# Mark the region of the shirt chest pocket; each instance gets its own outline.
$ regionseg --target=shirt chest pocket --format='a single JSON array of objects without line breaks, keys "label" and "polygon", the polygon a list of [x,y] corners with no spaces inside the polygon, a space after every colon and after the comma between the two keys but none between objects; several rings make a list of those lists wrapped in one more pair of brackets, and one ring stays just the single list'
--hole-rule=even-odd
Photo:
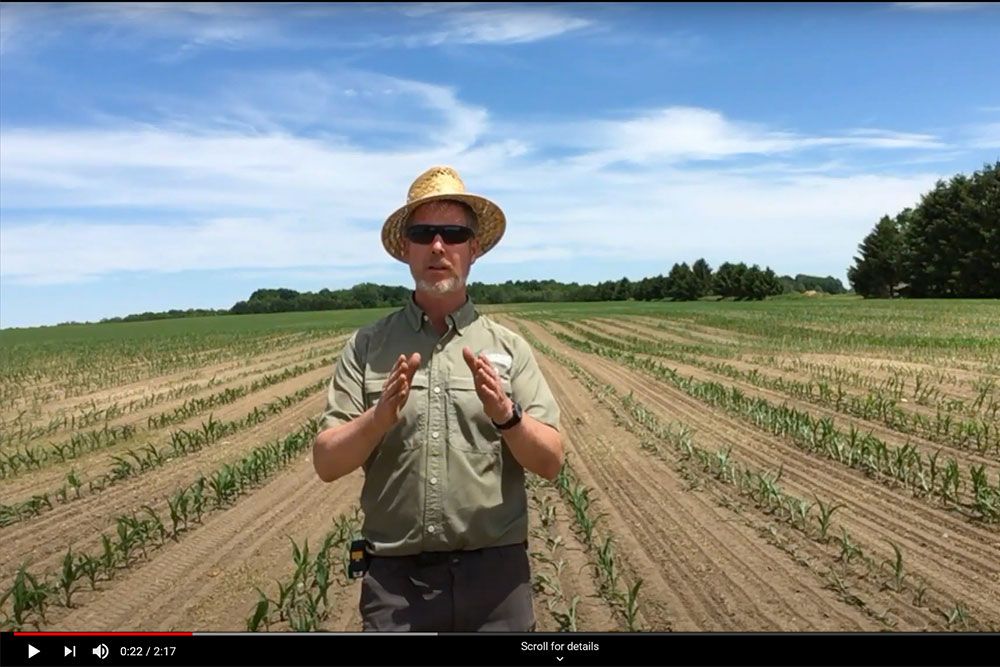
[{"label": "shirt chest pocket", "polygon": [[[421,435],[426,422],[428,381],[426,372],[418,370],[412,381],[407,402],[400,411],[400,420],[385,436],[381,446],[393,449],[413,449],[420,446],[422,440]],[[364,409],[372,408],[381,400],[384,386],[389,377],[390,373],[367,373],[364,382]]]},{"label": "shirt chest pocket", "polygon": [[[475,388],[475,384],[472,376],[449,377],[448,386],[450,401],[448,416],[449,447],[465,451],[499,453],[501,438],[500,432],[486,414]],[[509,380],[502,377],[501,382],[504,392],[511,398],[511,386]]]}]

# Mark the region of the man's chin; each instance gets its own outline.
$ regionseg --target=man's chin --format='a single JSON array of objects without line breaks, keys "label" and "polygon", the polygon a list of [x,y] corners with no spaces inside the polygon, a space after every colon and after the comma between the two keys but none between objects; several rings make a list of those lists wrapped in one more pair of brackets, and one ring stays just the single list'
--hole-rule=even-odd
[{"label": "man's chin", "polygon": [[456,277],[447,277],[435,281],[425,280],[418,281],[417,286],[417,290],[438,295],[443,295],[459,291],[463,285]]}]

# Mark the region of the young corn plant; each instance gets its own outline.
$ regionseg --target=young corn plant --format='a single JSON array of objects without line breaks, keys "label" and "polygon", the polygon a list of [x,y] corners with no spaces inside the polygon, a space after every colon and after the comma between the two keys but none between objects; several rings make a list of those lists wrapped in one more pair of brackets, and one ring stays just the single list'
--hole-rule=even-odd
[{"label": "young corn plant", "polygon": [[609,535],[602,546],[597,549],[597,561],[596,570],[601,582],[602,594],[607,595],[613,594],[617,590],[618,584],[618,573],[616,567],[612,538]]},{"label": "young corn plant", "polygon": [[78,556],[76,568],[77,567],[79,573],[87,577],[92,590],[96,590],[96,585],[97,577],[101,570],[101,564],[99,559],[87,554],[82,554]]},{"label": "young corn plant", "polygon": [[956,602],[954,607],[950,610],[946,612],[945,611],[939,612],[944,616],[948,629],[957,628],[965,629],[968,627],[969,619],[968,613],[965,605],[960,602]]},{"label": "young corn plant", "polygon": [[80,499],[80,488],[82,485],[82,481],[79,477],[75,469],[71,469],[67,476],[67,480],[71,488],[74,490],[76,499]]},{"label": "young corn plant", "polygon": [[814,495],[819,512],[817,519],[819,530],[819,538],[821,542],[826,543],[829,541],[828,534],[832,517],[835,511],[846,506],[841,503],[824,503],[819,497]]},{"label": "young corn plant", "polygon": [[854,543],[846,529],[841,525],[842,536],[838,540],[842,551],[837,559],[844,563],[845,568],[849,565],[854,558],[863,556],[863,551],[858,545]]},{"label": "young corn plant", "polygon": [[254,611],[247,622],[247,629],[250,633],[259,631],[261,623],[264,623],[265,629],[270,629],[269,614],[269,609],[273,603],[259,588],[255,587],[255,589],[259,595],[259,599]]},{"label": "young corn plant", "polygon": [[637,623],[638,609],[638,598],[639,590],[643,581],[642,579],[636,579],[635,583],[627,590],[624,602],[624,611],[627,629],[630,633],[640,630]]},{"label": "young corn plant", "polygon": [[577,606],[580,600],[579,596],[575,595],[570,602],[568,608],[564,611],[559,610],[555,599],[549,600],[548,604],[550,613],[559,625],[559,632],[577,632]]},{"label": "young corn plant", "polygon": [[[16,573],[13,585],[0,599],[0,607],[4,606],[8,599],[12,599],[12,607],[13,617],[6,622],[7,626],[3,630],[20,630],[29,622],[32,617],[36,617],[45,623],[45,609],[48,603],[48,598],[55,592],[53,588],[44,582],[39,582],[37,578],[26,570],[26,565],[22,564]],[[37,620],[32,623],[37,630],[40,626]]]},{"label": "young corn plant", "polygon": [[71,598],[76,589],[76,582],[81,573],[73,556],[72,546],[67,551],[64,557],[60,574],[57,584],[64,597],[66,608],[72,608]]},{"label": "young corn plant", "polygon": [[904,571],[903,557],[900,548],[892,541],[887,542],[892,546],[894,553],[893,559],[883,561],[882,567],[889,566],[892,577],[882,588],[889,588],[898,593],[902,592],[906,575]]}]

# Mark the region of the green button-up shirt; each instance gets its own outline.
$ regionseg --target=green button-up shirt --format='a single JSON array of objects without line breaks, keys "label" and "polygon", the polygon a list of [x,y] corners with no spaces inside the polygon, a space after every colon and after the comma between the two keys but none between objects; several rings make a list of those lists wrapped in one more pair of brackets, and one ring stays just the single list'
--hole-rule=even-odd
[{"label": "green button-up shirt", "polygon": [[365,463],[361,505],[364,515],[363,533],[377,555],[408,555],[428,551],[467,550],[514,544],[528,539],[527,500],[523,467],[514,459],[476,394],[473,376],[462,356],[463,346],[478,354],[484,351],[498,371],[505,391],[533,418],[559,429],[559,409],[527,343],[521,336],[479,314],[470,300],[447,318],[449,329],[440,338],[411,296],[404,308],[354,333],[337,363],[329,388],[324,429],[352,420],[377,403],[385,382],[399,356],[420,352],[421,360],[399,422],[389,431]]}]

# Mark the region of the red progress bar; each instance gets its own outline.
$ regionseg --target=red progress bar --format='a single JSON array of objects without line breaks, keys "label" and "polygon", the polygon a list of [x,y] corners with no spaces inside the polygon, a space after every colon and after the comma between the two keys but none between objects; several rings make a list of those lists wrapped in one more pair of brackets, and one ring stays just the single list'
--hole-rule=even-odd
[{"label": "red progress bar", "polygon": [[193,636],[193,632],[14,632],[14,636],[38,637],[47,636],[93,636],[97,637],[102,636]]}]

